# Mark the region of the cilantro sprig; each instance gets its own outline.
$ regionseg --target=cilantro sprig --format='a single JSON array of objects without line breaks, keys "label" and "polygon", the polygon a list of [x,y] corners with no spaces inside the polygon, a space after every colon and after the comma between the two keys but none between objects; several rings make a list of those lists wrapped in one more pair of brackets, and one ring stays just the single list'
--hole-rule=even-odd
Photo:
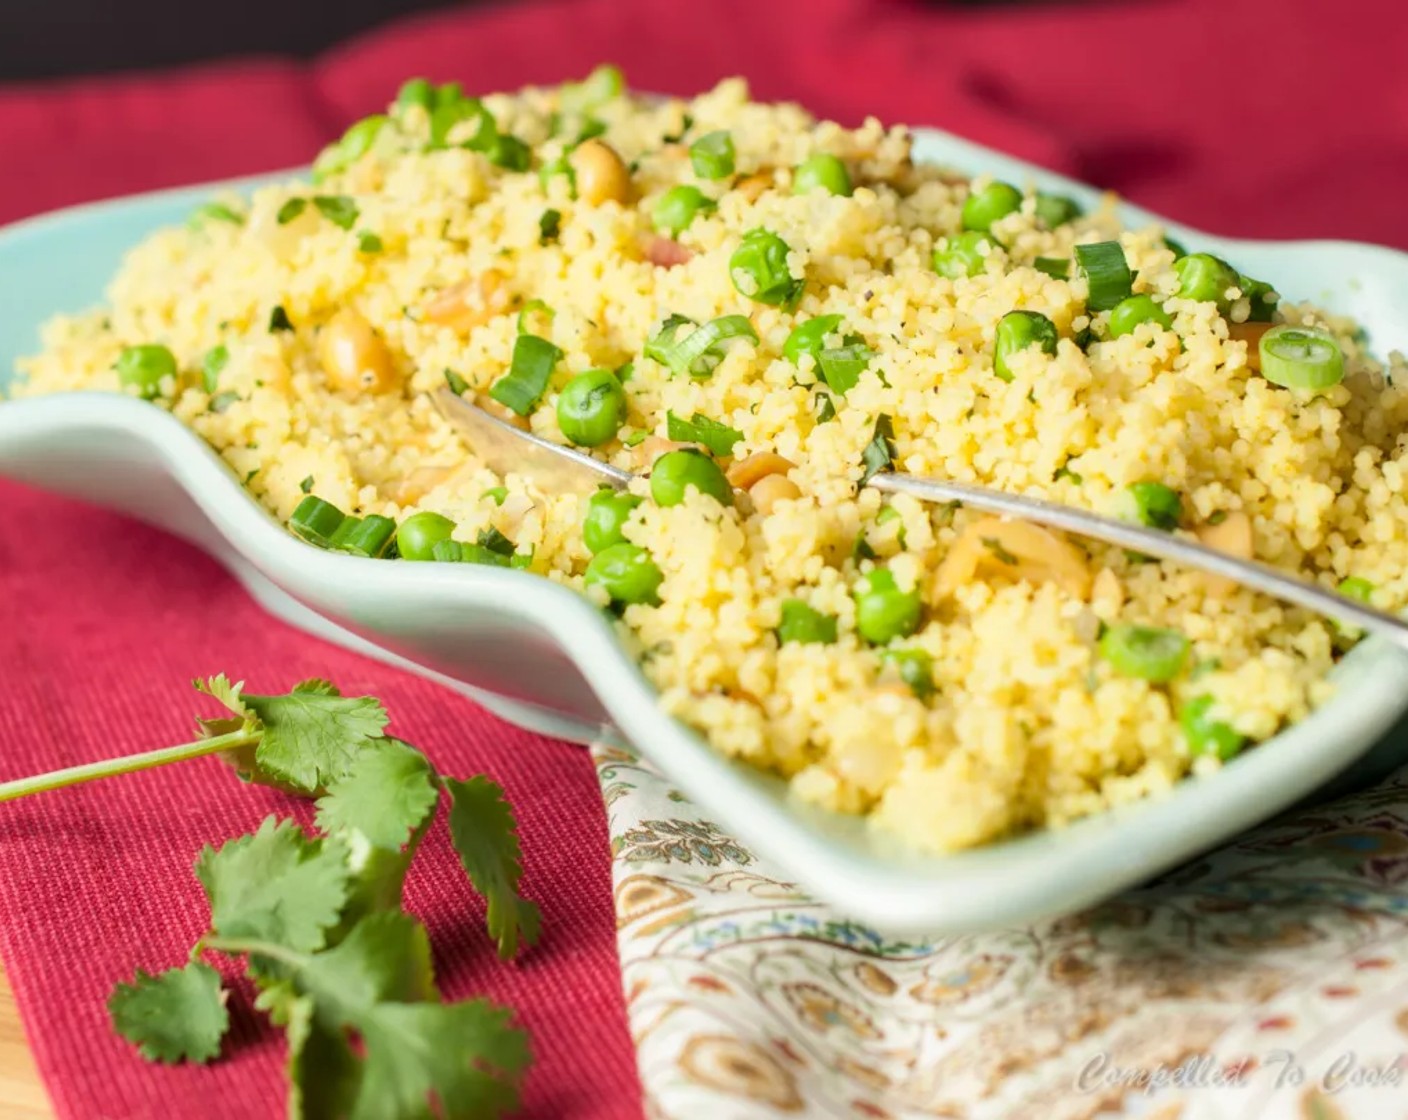
[{"label": "cilantro sprig", "polygon": [[287,1031],[291,1116],[393,1119],[494,1117],[515,1108],[529,1056],[526,1033],[512,1024],[512,1011],[479,998],[446,1004],[435,982],[426,927],[401,907],[405,876],[442,800],[446,804],[451,840],[471,887],[486,900],[488,930],[504,960],[538,940],[540,909],[521,894],[522,862],[515,818],[500,786],[482,774],[461,780],[440,775],[422,753],[386,732],[390,717],[373,697],[345,697],[327,680],[304,681],[284,695],[255,695],[222,675],[194,682],[197,690],[222,704],[227,714],[197,720],[198,740],[187,744],[0,785],[0,801],[214,753],[223,754],[242,779],[316,800],[314,829],[270,815],[255,832],[201,850],[193,869],[209,903],[209,925],[184,964],[153,975],[138,968],[130,981],[116,985],[108,1005],[114,1029],[150,1061],[207,1063],[218,1056],[230,1024],[230,994],[212,960],[241,964],[259,992],[254,1004]]}]

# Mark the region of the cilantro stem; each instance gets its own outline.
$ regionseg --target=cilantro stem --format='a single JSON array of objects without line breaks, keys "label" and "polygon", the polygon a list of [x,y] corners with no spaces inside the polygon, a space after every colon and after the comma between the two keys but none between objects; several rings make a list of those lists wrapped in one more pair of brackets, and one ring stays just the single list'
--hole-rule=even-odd
[{"label": "cilantro stem", "polygon": [[258,955],[277,961],[294,969],[303,968],[308,962],[308,956],[264,940],[244,938],[228,938],[217,935],[209,935],[201,940],[198,947],[223,953],[230,956],[241,955]]},{"label": "cilantro stem", "polygon": [[261,731],[243,729],[190,743],[68,768],[0,784],[0,803],[34,794],[67,787],[117,775],[135,772],[254,744],[260,740]]}]

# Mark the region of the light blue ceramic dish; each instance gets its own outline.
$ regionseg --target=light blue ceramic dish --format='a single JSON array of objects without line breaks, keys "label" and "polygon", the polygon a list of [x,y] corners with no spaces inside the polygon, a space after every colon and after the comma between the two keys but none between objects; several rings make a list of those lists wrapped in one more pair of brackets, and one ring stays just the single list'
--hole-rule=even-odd
[{"label": "light blue ceramic dish", "polygon": [[[1314,716],[1238,759],[1212,778],[1187,780],[1167,797],[1082,822],[943,858],[915,856],[872,836],[860,822],[815,811],[791,801],[781,783],[719,757],[696,734],[658,712],[651,689],[598,612],[572,592],[526,573],[464,565],[413,565],[371,561],[319,551],[294,539],[249,497],[217,455],[167,413],[132,398],[86,394],[0,402],[0,474],[125,511],[186,538],[218,557],[271,613],[320,636],[439,680],[524,727],[581,742],[602,736],[623,736],[666,772],[725,828],[780,865],[811,891],[850,915],[895,934],[943,934],[1028,922],[1092,903],[1191,857],[1336,781],[1361,782],[1408,760],[1408,731],[1393,727],[1408,709],[1408,656],[1368,642],[1340,665],[1338,696]],[[38,325],[51,314],[96,303],[125,250],[159,226],[179,222],[216,187],[203,186],[82,207],[16,225],[0,233],[0,387],[12,375],[15,358],[36,348]],[[1281,293],[1357,316],[1380,351],[1408,348],[1408,255],[1372,246],[1339,242],[1237,242],[1165,223],[1184,243],[1224,255],[1252,275],[1274,278]],[[1095,199],[1096,191],[941,132],[918,132],[918,158]],[[1125,218],[1135,225],[1159,220],[1130,207]],[[242,190],[260,180],[219,185]]]}]

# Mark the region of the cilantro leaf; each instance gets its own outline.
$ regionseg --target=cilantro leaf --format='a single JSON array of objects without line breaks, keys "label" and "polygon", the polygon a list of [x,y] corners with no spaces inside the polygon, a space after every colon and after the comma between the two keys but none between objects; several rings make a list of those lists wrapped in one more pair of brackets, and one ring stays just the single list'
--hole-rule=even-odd
[{"label": "cilantro leaf", "polygon": [[390,1003],[381,1005],[360,1026],[366,1053],[364,1072],[353,1120],[382,1120],[387,1117],[431,1118],[429,1099],[433,1096],[441,1107],[433,1114],[447,1120],[484,1120],[518,1109],[520,1076],[531,1060],[525,1033],[510,1025],[511,1011],[480,998],[452,1004],[428,1003]]},{"label": "cilantro leaf", "polygon": [[399,852],[413,832],[434,809],[439,794],[429,764],[419,752],[398,740],[389,738],[375,749],[364,751],[355,757],[349,769],[329,785],[327,794],[317,802],[317,826],[329,833],[343,832],[360,833],[376,848]]},{"label": "cilantro leaf", "polygon": [[406,849],[398,851],[375,847],[359,832],[340,834],[347,842],[347,860],[349,893],[338,929],[345,929],[369,914],[398,910],[401,906],[406,875],[420,843],[433,818],[429,817],[412,835]]},{"label": "cilantro leaf", "polygon": [[476,538],[476,543],[485,549],[503,556],[513,556],[516,549],[514,543],[495,527],[490,526],[479,531]]},{"label": "cilantro leaf", "polygon": [[521,943],[530,947],[538,937],[541,916],[537,905],[518,894],[522,870],[515,818],[501,787],[486,777],[477,776],[467,781],[445,778],[443,784],[450,797],[449,821],[453,846],[473,887],[487,900],[487,928],[497,944],[501,959],[512,959]]},{"label": "cilantro leaf", "polygon": [[[434,985],[429,944],[424,927],[403,912],[364,917],[338,946],[308,958],[292,980],[306,998],[293,1006],[290,1025],[291,1072],[295,1098],[305,1106],[304,1115],[350,1115],[356,1120],[379,1120],[386,1117],[429,1118],[476,1118],[494,1116],[518,1106],[518,1080],[529,1059],[525,1034],[509,1025],[509,1012],[482,1000],[441,1004]],[[349,1030],[359,1035],[365,1056],[360,1060],[344,1040]]]},{"label": "cilantro leaf", "polygon": [[[197,691],[210,696],[221,703],[250,727],[256,723],[256,718],[240,697],[245,682],[231,683],[223,673],[213,677],[193,680],[193,685]],[[197,720],[198,724],[202,724],[206,721]]]},{"label": "cilantro leaf", "polygon": [[895,452],[893,424],[889,415],[881,413],[877,418],[871,440],[864,450],[862,456],[864,470],[861,481],[862,485],[877,473],[888,469],[892,466]]},{"label": "cilantro leaf", "polygon": [[342,697],[327,681],[311,681],[298,685],[291,693],[279,696],[242,695],[241,703],[259,719],[264,733],[254,756],[260,769],[306,793],[314,793],[346,772],[354,758],[367,747],[381,744],[388,717],[381,703],[373,697]]},{"label": "cilantro leaf", "polygon": [[286,1035],[289,1057],[288,1074],[290,1085],[288,1116],[294,1120],[340,1120],[352,1114],[362,1082],[362,1066],[343,1031],[323,1025],[315,1018],[315,1003],[311,997],[298,997],[288,1004],[286,1019]]},{"label": "cilantro leaf", "polygon": [[227,993],[222,987],[219,975],[210,965],[195,962],[154,975],[137,970],[132,982],[116,984],[107,1004],[115,1032],[136,1045],[145,1059],[169,1064],[185,1060],[203,1064],[218,1056],[222,1039],[230,1024],[226,1005]]},{"label": "cilantro leaf", "polygon": [[211,929],[220,937],[266,941],[295,951],[312,951],[324,946],[327,931],[337,924],[348,890],[349,872],[341,846],[307,836],[293,821],[278,822],[270,815],[255,833],[229,842],[218,849],[204,847],[194,869],[207,894],[211,909]]},{"label": "cilantro leaf", "polygon": [[308,957],[293,979],[300,992],[314,996],[321,1016],[338,1025],[354,1025],[357,1018],[375,1004],[388,1001],[409,1002],[438,999],[428,936],[424,926],[411,915],[397,911],[366,916],[336,946]]},{"label": "cilantro leaf", "polygon": [[734,445],[744,437],[740,431],[697,412],[688,420],[683,419],[671,411],[667,411],[667,434],[669,439],[680,442],[693,442],[701,444],[717,457],[732,455]]}]

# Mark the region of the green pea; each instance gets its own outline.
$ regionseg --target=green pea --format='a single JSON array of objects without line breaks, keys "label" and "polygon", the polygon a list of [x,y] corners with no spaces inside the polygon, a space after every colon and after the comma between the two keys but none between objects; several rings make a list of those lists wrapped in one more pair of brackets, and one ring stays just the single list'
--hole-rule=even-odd
[{"label": "green pea", "polygon": [[927,651],[919,649],[894,649],[883,651],[882,660],[893,667],[903,682],[908,685],[916,697],[923,699],[934,692],[933,669],[932,658]]},{"label": "green pea", "polygon": [[1175,270],[1180,282],[1177,295],[1185,298],[1214,303],[1225,309],[1227,303],[1226,290],[1238,285],[1239,276],[1231,266],[1217,257],[1204,253],[1198,253],[1180,257],[1175,263]]},{"label": "green pea", "polygon": [[[1345,577],[1337,586],[1336,590],[1341,595],[1370,606],[1375,587],[1373,583],[1361,577]],[[1363,636],[1363,631],[1357,626],[1332,619],[1331,624],[1340,637],[1352,642],[1357,640]]]},{"label": "green pea", "polygon": [[323,150],[314,163],[312,177],[315,183],[349,167],[369,151],[383,127],[389,122],[385,115],[373,115],[356,122],[348,128],[341,138]]},{"label": "green pea", "polygon": [[1181,498],[1177,491],[1161,483],[1150,481],[1142,481],[1131,485],[1127,488],[1126,509],[1127,519],[1137,521],[1146,526],[1170,532],[1177,528],[1182,516]]},{"label": "green pea", "polygon": [[1153,322],[1167,330],[1172,328],[1172,319],[1157,302],[1147,295],[1131,295],[1118,303],[1110,312],[1108,324],[1109,337],[1115,338],[1130,334],[1142,323]]},{"label": "green pea", "polygon": [[1000,181],[992,183],[968,196],[963,205],[961,215],[963,227],[967,230],[983,232],[989,232],[993,223],[1010,214],[1019,210],[1022,202],[1022,194],[1012,185]]},{"label": "green pea", "polygon": [[167,347],[157,344],[145,344],[125,348],[117,360],[116,367],[119,383],[126,389],[136,389],[139,396],[145,400],[155,400],[165,395],[162,383],[169,377],[173,386],[178,371],[175,357]]},{"label": "green pea", "polygon": [[625,541],[623,529],[632,511],[643,502],[641,498],[626,492],[607,488],[597,491],[589,500],[582,531],[584,544],[594,554]]},{"label": "green pea", "polygon": [[702,136],[691,144],[689,150],[694,171],[701,178],[713,180],[726,178],[734,174],[736,159],[735,149],[731,135],[726,131],[715,131]]},{"label": "green pea", "polygon": [[819,611],[800,599],[783,600],[777,635],[780,643],[815,644],[832,644],[838,639],[837,618]]},{"label": "green pea", "polygon": [[1191,643],[1178,631],[1135,624],[1117,624],[1107,628],[1097,643],[1100,653],[1120,675],[1161,683],[1171,680],[1181,672],[1188,658]]},{"label": "green pea", "polygon": [[799,195],[820,188],[833,195],[848,196],[852,195],[852,184],[846,164],[835,155],[820,153],[807,159],[794,170],[793,193]]},{"label": "green pea", "polygon": [[922,607],[919,588],[906,592],[900,590],[892,573],[886,569],[877,569],[862,579],[855,595],[857,632],[868,642],[879,645],[911,634],[918,628]]},{"label": "green pea", "polygon": [[709,213],[716,209],[717,204],[694,185],[680,185],[669,190],[657,200],[652,213],[653,225],[673,238],[686,229],[698,215]]},{"label": "green pea", "polygon": [[980,274],[984,269],[986,257],[993,251],[994,243],[986,232],[970,230],[946,238],[935,250],[933,256],[933,266],[939,275],[955,280]]},{"label": "green pea", "polygon": [[559,396],[556,410],[560,430],[567,439],[578,446],[597,447],[613,439],[619,430],[626,413],[625,391],[612,371],[605,369],[592,369],[577,375],[566,385]]},{"label": "green pea", "polygon": [[684,501],[688,489],[692,487],[703,494],[712,496],[724,506],[733,505],[732,489],[723,472],[713,460],[693,449],[682,449],[669,452],[654,462],[650,477],[651,495],[658,506],[665,507],[677,505]]},{"label": "green pea", "polygon": [[1058,335],[1056,327],[1050,319],[1040,313],[1028,311],[1013,311],[1005,315],[998,323],[995,334],[993,363],[995,375],[1005,382],[1011,382],[1014,376],[1008,365],[1007,359],[1012,355],[1035,345],[1048,355],[1054,355],[1057,349]]},{"label": "green pea", "polygon": [[797,325],[789,335],[783,346],[782,352],[784,357],[794,365],[798,365],[802,356],[809,353],[816,360],[825,346],[825,338],[829,335],[837,333],[844,317],[839,314],[830,314],[811,318]]},{"label": "green pea", "polygon": [[585,585],[602,587],[614,602],[626,604],[658,603],[658,588],[664,577],[646,549],[628,542],[622,542],[608,547],[597,553],[587,566],[584,575]]},{"label": "green pea", "polygon": [[1080,204],[1070,197],[1042,192],[1038,192],[1035,201],[1035,214],[1039,221],[1048,229],[1054,229],[1081,216],[1084,211]]},{"label": "green pea", "polygon": [[433,549],[437,543],[449,540],[454,529],[454,522],[441,514],[429,511],[423,511],[411,515],[400,524],[396,536],[398,552],[401,558],[412,561],[429,561],[433,559]]},{"label": "green pea", "polygon": [[1247,739],[1226,723],[1209,718],[1209,711],[1213,705],[1213,698],[1206,694],[1187,701],[1182,707],[1179,714],[1179,724],[1188,746],[1189,753],[1194,757],[1210,755],[1226,761],[1236,756],[1245,745]]},{"label": "green pea", "polygon": [[791,275],[788,263],[790,248],[781,237],[761,227],[746,234],[729,260],[729,273],[735,288],[741,294],[758,302],[791,309],[802,296],[804,281]]},{"label": "green pea", "polygon": [[1374,584],[1366,579],[1359,577],[1346,577],[1337,586],[1337,593],[1369,605],[1374,589]]}]

